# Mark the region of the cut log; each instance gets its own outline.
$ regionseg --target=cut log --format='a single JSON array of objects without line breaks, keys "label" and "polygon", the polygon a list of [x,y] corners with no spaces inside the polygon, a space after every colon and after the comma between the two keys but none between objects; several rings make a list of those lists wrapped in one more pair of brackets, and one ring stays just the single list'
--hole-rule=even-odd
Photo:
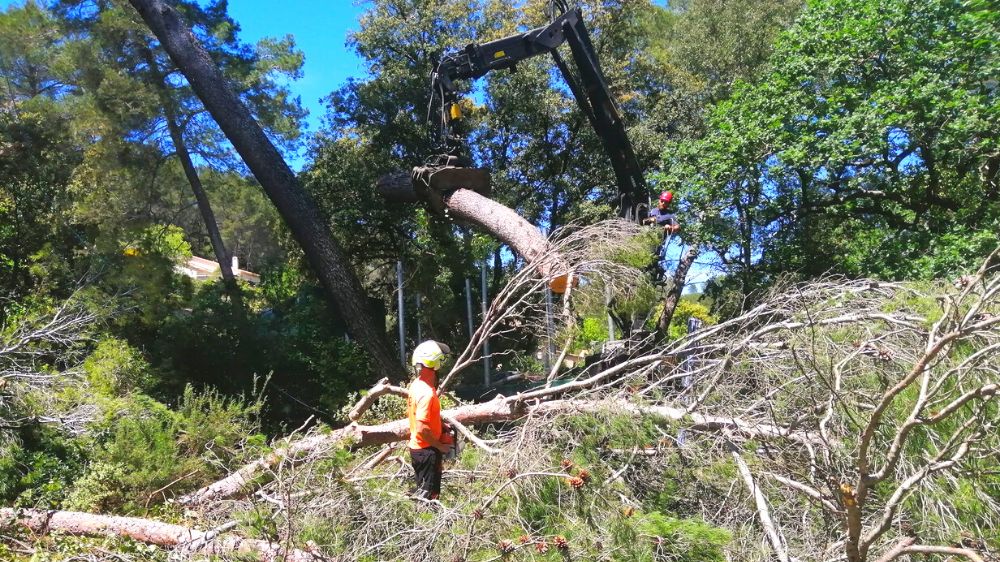
[{"label": "cut log", "polygon": [[[565,291],[570,271],[569,265],[552,251],[549,242],[539,230],[515,211],[498,202],[469,189],[456,189],[445,194],[442,198],[445,214],[450,218],[476,226],[508,245],[530,263],[535,264],[554,292],[561,293]],[[421,199],[413,186],[410,174],[401,170],[379,177],[376,188],[387,200],[408,203],[417,202]]]},{"label": "cut log", "polygon": [[210,556],[250,555],[263,562],[314,562],[325,559],[321,554],[297,549],[288,549],[276,543],[258,539],[249,539],[232,535],[222,537],[211,531],[203,531],[182,526],[153,520],[129,517],[112,516],[70,511],[49,511],[30,509],[2,508],[0,512],[0,528],[23,527],[37,534],[53,531],[78,536],[111,537],[124,537],[148,544],[171,548],[182,548],[187,554]]},{"label": "cut log", "polygon": [[[684,408],[664,406],[642,406],[621,400],[616,401],[556,400],[529,405],[516,396],[442,411],[442,418],[452,418],[465,426],[505,422],[519,419],[531,412],[533,415],[563,413],[611,411],[636,415],[653,415],[684,422],[689,429],[704,431],[726,432],[748,438],[788,440],[822,447],[822,442],[817,436],[772,425],[755,423],[739,419],[688,413]],[[269,469],[283,462],[298,464],[308,459],[310,454],[316,454],[345,444],[353,448],[379,445],[409,439],[409,421],[404,419],[373,426],[350,425],[327,434],[309,436],[276,450],[268,456],[248,464],[222,479],[181,498],[180,503],[191,506],[248,493],[250,485],[264,478]],[[560,390],[555,388],[549,390],[554,393]]]}]

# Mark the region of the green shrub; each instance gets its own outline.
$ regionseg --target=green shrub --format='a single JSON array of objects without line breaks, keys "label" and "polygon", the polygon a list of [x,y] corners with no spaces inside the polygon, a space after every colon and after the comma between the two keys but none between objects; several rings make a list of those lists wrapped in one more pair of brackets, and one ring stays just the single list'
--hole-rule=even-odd
[{"label": "green shrub", "polygon": [[[670,339],[677,339],[687,334],[687,323],[690,318],[696,318],[701,320],[707,324],[714,324],[718,321],[716,317],[712,315],[708,307],[701,303],[690,298],[682,298],[678,303],[671,320],[669,331],[669,335]],[[660,305],[660,312],[657,317],[662,314],[662,305]]]},{"label": "green shrub", "polygon": [[74,480],[88,460],[87,446],[83,440],[69,439],[53,428],[39,425],[28,425],[19,431],[19,444],[9,446],[0,457],[0,497],[19,506],[45,508],[56,508]]},{"label": "green shrub", "polygon": [[109,396],[122,396],[133,391],[150,389],[155,381],[148,364],[140,352],[124,341],[116,338],[107,338],[100,341],[83,365],[88,381],[96,391]]},{"label": "green shrub", "polygon": [[219,475],[219,465],[233,460],[247,436],[253,434],[257,428],[256,418],[260,406],[224,398],[214,391],[199,393],[187,387],[175,411],[143,395],[135,395],[115,401],[109,409],[111,413],[95,427],[97,444],[94,463],[74,483],[65,505],[72,509],[98,509],[104,511],[135,510],[208,482]]},{"label": "green shrub", "polygon": [[642,515],[639,519],[638,526],[643,535],[652,537],[654,560],[668,560],[680,562],[722,562],[726,560],[724,548],[731,539],[731,535],[727,530],[712,526],[700,520],[671,518],[656,511]]}]

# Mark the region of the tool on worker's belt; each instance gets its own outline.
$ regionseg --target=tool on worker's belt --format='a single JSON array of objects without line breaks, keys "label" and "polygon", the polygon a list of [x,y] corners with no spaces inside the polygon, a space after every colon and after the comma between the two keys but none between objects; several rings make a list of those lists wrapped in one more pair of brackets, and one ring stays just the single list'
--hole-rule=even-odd
[{"label": "tool on worker's belt", "polygon": [[[470,44],[460,51],[444,55],[434,68],[431,78],[431,98],[428,108],[428,122],[436,110],[437,122],[433,135],[437,153],[429,163],[414,169],[413,177],[416,190],[429,190],[437,200],[431,199],[432,208],[441,205],[441,197],[452,189],[465,188],[482,193],[489,191],[489,173],[484,169],[468,168],[471,164],[463,155],[464,138],[453,127],[464,116],[455,81],[482,77],[492,70],[514,69],[518,62],[537,55],[550,54],[564,78],[580,109],[597,133],[611,162],[617,181],[619,215],[630,220],[639,220],[640,207],[647,198],[647,186],[617,105],[606,82],[579,7],[570,8],[564,0],[554,0],[549,3],[550,24],[483,44]],[[568,43],[576,68],[574,74],[557,49],[563,43]]]}]

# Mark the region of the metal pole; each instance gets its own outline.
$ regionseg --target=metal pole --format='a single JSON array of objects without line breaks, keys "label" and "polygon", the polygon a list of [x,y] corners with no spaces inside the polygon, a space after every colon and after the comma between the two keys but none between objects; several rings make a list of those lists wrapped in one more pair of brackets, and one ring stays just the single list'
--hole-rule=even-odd
[{"label": "metal pole", "polygon": [[417,341],[418,343],[423,341],[422,334],[421,317],[422,319],[421,309],[422,311],[421,298],[421,293],[417,292],[415,295],[416,319]]},{"label": "metal pole", "polygon": [[546,339],[545,364],[546,372],[551,372],[552,366],[552,356],[554,355],[553,340],[553,333],[552,310],[553,306],[552,297],[552,291],[546,286],[546,305],[545,309],[546,321]]},{"label": "metal pole", "polygon": [[400,359],[402,364],[406,364],[405,320],[403,284],[403,264],[402,260],[397,260],[397,296],[398,318],[398,327],[399,347]]},{"label": "metal pole", "polygon": [[[694,370],[693,362],[691,352],[687,352],[683,358],[680,366],[681,372],[685,374],[680,380],[680,385],[683,393],[693,385],[693,377],[691,374]],[[694,333],[703,326],[703,322],[699,319],[691,317],[687,323],[687,329],[689,334]],[[678,430],[677,439],[678,445],[683,446],[686,442],[686,431],[682,428]],[[681,398],[681,402],[685,404],[690,403],[690,397],[685,394]]]},{"label": "metal pole", "polygon": [[465,278],[465,290],[467,309],[467,313],[468,329],[470,341],[472,340],[474,334],[474,330],[472,306],[471,285],[470,278]]},{"label": "metal pole", "polygon": [[[485,323],[488,309],[487,276],[487,261],[484,259],[481,269],[481,295],[482,317],[481,322]],[[490,357],[489,339],[488,334],[484,334],[482,347],[484,380],[484,385],[488,387],[491,383],[490,368]]]},{"label": "metal pole", "polygon": [[608,333],[607,341],[615,340],[615,330],[613,318],[611,312],[611,302],[612,294],[610,282],[606,282],[605,287],[605,299],[607,319]]}]

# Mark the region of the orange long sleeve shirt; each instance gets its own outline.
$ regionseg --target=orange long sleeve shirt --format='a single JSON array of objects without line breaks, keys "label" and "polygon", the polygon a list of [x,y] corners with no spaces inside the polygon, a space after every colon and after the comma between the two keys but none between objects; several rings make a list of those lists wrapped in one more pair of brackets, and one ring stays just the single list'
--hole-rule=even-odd
[{"label": "orange long sleeve shirt", "polygon": [[433,375],[427,376],[423,370],[420,376],[410,384],[408,391],[407,408],[410,430],[410,438],[408,444],[409,449],[420,449],[432,447],[434,443],[429,443],[422,439],[417,430],[417,420],[429,427],[435,436],[440,440],[442,429],[442,422],[440,412],[440,401],[436,390],[431,383]]}]

